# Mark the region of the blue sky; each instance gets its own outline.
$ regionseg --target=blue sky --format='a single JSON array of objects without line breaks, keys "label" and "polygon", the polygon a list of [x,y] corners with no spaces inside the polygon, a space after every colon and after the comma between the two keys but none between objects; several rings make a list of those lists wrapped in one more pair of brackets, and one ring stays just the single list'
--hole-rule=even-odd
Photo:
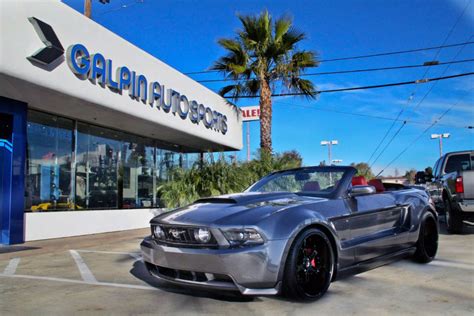
[{"label": "blue sky", "polygon": [[[291,16],[297,29],[305,32],[307,37],[298,48],[316,51],[321,59],[334,58],[442,45],[449,33],[446,44],[474,41],[474,0],[414,0],[384,1],[380,0],[340,1],[299,1],[201,0],[197,1],[135,0],[112,0],[105,5],[93,0],[93,20],[182,72],[200,71],[209,68],[224,52],[216,43],[219,38],[232,37],[240,26],[236,14],[256,14],[267,8],[274,17],[285,15]],[[474,149],[474,130],[464,126],[474,125],[474,77],[463,77],[441,81],[431,88],[432,83],[342,93],[322,94],[316,100],[310,101],[300,97],[274,98],[273,141],[274,150],[278,152],[295,149],[301,153],[307,166],[327,159],[327,148],[320,145],[321,140],[337,139],[340,143],[333,148],[333,159],[342,159],[344,163],[367,161],[392,122],[391,120],[338,113],[333,111],[339,111],[394,119],[402,108],[406,108],[401,117],[408,122],[387,149],[373,165],[376,174],[395,157],[443,112],[453,104],[457,104],[438,124],[428,131],[393,164],[383,175],[394,174],[396,167],[401,174],[408,168],[422,169],[434,164],[439,154],[437,141],[429,139],[431,133],[450,133],[451,137],[444,141],[444,151]],[[318,89],[323,89],[416,80],[422,78],[426,67],[401,70],[311,77]],[[415,53],[356,60],[323,63],[312,72],[420,64],[434,59],[438,52],[433,50]],[[461,47],[441,49],[436,59],[441,62],[474,58],[474,44]],[[427,78],[474,71],[474,62],[429,68]],[[259,123],[251,122],[251,149],[254,153],[259,145]],[[82,13],[84,0],[64,0],[69,5]],[[197,80],[221,78],[219,74],[210,73],[190,76]],[[236,103],[241,106],[258,104],[258,100],[244,100]],[[221,87],[221,83],[205,83],[207,87],[216,91]],[[388,139],[399,129],[401,122],[395,125]],[[246,159],[245,147],[238,155],[240,159]],[[458,24],[452,29],[467,4],[468,6]],[[430,92],[420,105],[419,102],[431,87]]]}]

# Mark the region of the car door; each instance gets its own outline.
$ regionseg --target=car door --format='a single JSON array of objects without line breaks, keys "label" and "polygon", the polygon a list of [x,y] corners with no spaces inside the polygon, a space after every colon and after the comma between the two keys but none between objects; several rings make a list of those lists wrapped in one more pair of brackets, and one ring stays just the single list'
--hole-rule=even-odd
[{"label": "car door", "polygon": [[401,250],[405,246],[407,237],[404,224],[408,216],[409,208],[405,206],[396,204],[395,197],[389,193],[378,193],[362,196],[352,197],[348,200],[352,213],[349,219],[351,230],[351,243],[355,250],[354,254],[356,262],[364,261]]}]

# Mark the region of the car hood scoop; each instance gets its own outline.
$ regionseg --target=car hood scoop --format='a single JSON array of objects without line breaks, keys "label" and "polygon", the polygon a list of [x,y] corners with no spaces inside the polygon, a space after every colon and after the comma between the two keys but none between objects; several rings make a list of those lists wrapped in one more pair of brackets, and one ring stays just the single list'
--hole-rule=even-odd
[{"label": "car hood scoop", "polygon": [[298,200],[299,196],[295,194],[286,192],[268,192],[270,193],[262,192],[247,192],[243,193],[231,194],[207,198],[201,198],[193,203],[208,203],[231,204],[237,204],[242,205],[265,201],[267,202],[280,200],[281,203],[284,200],[288,201],[293,200]]},{"label": "car hood scoop", "polygon": [[326,199],[311,197],[303,197],[296,194],[285,192],[269,193],[249,192],[232,194],[200,199],[190,205],[159,216],[155,220],[162,223],[172,224],[193,225],[231,224],[241,222],[256,222],[265,217],[269,216],[273,213],[293,206],[321,201]]}]

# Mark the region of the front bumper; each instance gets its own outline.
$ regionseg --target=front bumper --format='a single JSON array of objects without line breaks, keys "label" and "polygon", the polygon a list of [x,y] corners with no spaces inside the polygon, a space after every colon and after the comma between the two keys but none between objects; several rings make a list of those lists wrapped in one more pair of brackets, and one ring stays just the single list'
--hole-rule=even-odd
[{"label": "front bumper", "polygon": [[246,295],[276,295],[280,289],[280,283],[279,276],[283,255],[287,240],[277,240],[267,241],[264,245],[247,247],[218,249],[173,247],[158,243],[148,236],[141,244],[142,255],[148,269],[152,276],[167,282],[180,285],[210,289],[238,291]]}]

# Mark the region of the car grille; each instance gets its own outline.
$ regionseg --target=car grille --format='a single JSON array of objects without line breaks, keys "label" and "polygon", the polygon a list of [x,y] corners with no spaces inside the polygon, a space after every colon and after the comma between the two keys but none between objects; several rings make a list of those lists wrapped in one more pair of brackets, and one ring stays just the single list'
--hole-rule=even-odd
[{"label": "car grille", "polygon": [[175,245],[187,246],[192,247],[217,247],[217,242],[211,231],[211,240],[207,243],[202,243],[195,239],[194,235],[194,231],[200,227],[193,227],[168,225],[164,225],[160,224],[160,226],[164,232],[165,236],[163,240],[156,237],[154,233],[154,228],[158,225],[152,225],[151,227],[152,235],[155,240],[159,242]]}]

